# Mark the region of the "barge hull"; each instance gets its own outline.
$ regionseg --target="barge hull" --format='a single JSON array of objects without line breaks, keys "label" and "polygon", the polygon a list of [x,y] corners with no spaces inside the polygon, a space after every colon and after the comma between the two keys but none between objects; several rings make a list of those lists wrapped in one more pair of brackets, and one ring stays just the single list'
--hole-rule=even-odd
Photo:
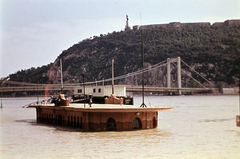
[{"label": "barge hull", "polygon": [[95,105],[95,104],[91,107],[86,107],[82,104],[72,104],[69,106],[65,106],[43,105],[30,105],[29,108],[36,108],[37,114],[37,122],[44,122],[61,125],[76,127],[86,130],[104,131],[109,130],[121,130],[144,129],[149,129],[156,128],[158,124],[158,111],[168,111],[173,109],[170,107],[162,107],[140,108],[135,106],[123,105],[105,104],[99,105],[101,104]]}]

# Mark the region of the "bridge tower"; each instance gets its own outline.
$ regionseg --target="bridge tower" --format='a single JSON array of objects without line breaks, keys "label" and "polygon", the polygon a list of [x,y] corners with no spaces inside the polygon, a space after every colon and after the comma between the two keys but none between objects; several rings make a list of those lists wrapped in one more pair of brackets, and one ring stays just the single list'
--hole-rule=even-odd
[{"label": "bridge tower", "polygon": [[180,57],[176,57],[178,58],[168,58],[167,61],[167,87],[170,88],[171,88],[171,81],[170,83],[171,75],[171,70],[170,66],[171,62],[177,62],[177,75],[178,85],[179,91],[178,89],[178,94],[181,95],[181,89],[180,91],[181,87],[181,61]]}]

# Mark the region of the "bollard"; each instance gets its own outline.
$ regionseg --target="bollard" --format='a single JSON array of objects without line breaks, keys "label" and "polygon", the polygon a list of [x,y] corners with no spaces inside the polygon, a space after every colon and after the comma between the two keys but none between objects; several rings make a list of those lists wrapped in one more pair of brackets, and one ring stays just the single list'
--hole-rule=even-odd
[{"label": "bollard", "polygon": [[240,126],[240,115],[237,115],[236,118],[236,124],[239,128]]}]

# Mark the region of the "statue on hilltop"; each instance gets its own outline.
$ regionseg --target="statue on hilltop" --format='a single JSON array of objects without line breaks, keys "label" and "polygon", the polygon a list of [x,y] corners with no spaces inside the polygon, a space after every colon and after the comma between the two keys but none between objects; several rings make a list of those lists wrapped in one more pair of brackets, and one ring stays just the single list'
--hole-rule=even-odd
[{"label": "statue on hilltop", "polygon": [[126,16],[126,22],[125,31],[127,30],[131,30],[130,29],[128,22],[129,19],[127,13]]}]

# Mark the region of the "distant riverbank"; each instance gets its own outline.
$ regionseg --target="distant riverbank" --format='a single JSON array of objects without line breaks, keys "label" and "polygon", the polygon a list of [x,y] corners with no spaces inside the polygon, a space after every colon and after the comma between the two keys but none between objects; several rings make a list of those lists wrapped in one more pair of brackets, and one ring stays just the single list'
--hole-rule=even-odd
[{"label": "distant riverbank", "polygon": [[[239,93],[239,87],[235,87],[231,88],[223,88],[220,90],[217,88],[212,88],[212,93],[198,93],[190,92],[186,94],[181,94],[184,95],[238,95]],[[2,97],[6,98],[11,97],[9,98],[16,97],[45,97],[45,92],[40,90],[37,96],[37,92],[26,92],[8,93],[4,93],[3,92]],[[167,96],[170,94],[164,93],[160,93],[145,92],[145,95],[150,96]],[[60,91],[50,91],[47,96],[53,96],[55,97],[59,95]],[[138,96],[142,94],[141,92],[136,93],[128,92],[127,91],[127,95],[132,96]],[[69,97],[73,95],[73,92],[71,91],[64,91],[63,93],[67,96]],[[169,96],[173,95],[175,94],[172,94]]]}]

